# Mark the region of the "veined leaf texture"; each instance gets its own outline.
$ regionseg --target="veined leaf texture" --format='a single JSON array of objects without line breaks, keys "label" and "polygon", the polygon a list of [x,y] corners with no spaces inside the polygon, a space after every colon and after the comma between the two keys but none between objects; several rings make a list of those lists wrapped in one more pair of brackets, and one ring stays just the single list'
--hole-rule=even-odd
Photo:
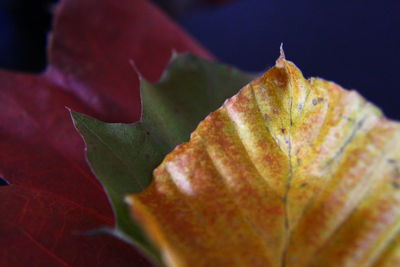
[{"label": "veined leaf texture", "polygon": [[283,52],[274,66],[261,77],[248,84],[236,95],[225,102],[223,106],[205,118],[191,135],[190,141],[175,148],[154,172],[152,184],[142,193],[131,195],[127,198],[134,216],[160,250],[167,265],[176,266],[400,266],[400,252],[398,232],[400,228],[400,127],[398,123],[386,119],[378,109],[355,92],[342,89],[339,85],[317,78],[305,79],[299,69],[291,62],[286,60]]}]

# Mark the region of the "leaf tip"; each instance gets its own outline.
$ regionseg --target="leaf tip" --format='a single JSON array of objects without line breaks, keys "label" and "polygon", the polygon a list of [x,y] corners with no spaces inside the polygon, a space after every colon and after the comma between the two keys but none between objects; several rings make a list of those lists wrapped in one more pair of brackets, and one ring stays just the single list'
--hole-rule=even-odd
[{"label": "leaf tip", "polygon": [[284,68],[285,63],[286,59],[283,47],[283,41],[280,45],[280,55],[276,62],[276,67],[280,68]]},{"label": "leaf tip", "polygon": [[141,83],[143,79],[144,79],[142,74],[141,73],[134,60],[132,58],[131,60],[130,58],[129,63],[133,69],[138,78],[140,83]]},{"label": "leaf tip", "polygon": [[80,113],[73,110],[68,107],[65,107],[69,112],[73,122],[74,122],[74,124],[81,118],[81,114]]},{"label": "leaf tip", "polygon": [[82,124],[84,124],[87,126],[91,120],[95,120],[94,119],[84,114],[73,110],[67,107],[65,107],[69,110],[72,121],[74,126],[78,132],[82,134]]},{"label": "leaf tip", "polygon": [[176,49],[172,49],[171,54],[170,60],[169,63],[173,62],[175,60],[179,57],[179,54],[177,50]]}]

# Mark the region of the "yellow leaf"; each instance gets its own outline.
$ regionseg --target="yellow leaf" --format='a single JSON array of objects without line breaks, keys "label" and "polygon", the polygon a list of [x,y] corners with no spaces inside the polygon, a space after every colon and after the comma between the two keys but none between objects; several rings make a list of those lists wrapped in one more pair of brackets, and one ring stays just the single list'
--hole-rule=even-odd
[{"label": "yellow leaf", "polygon": [[161,165],[154,171],[154,180],[148,189],[143,192],[128,197],[133,214],[160,250],[168,266],[374,266],[399,266],[400,258],[400,127],[398,123],[387,120],[377,108],[363,99],[357,92],[344,90],[336,84],[317,78],[305,79],[299,69],[291,62],[286,60],[282,53],[275,66],[263,75],[246,86],[236,95],[225,102],[223,106],[203,120],[192,134],[189,142],[179,146],[165,158]]}]

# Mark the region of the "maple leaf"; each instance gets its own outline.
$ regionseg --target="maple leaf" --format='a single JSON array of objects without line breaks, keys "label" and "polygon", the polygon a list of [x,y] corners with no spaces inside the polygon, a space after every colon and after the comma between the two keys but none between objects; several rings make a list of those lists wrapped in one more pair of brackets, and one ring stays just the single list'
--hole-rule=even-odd
[{"label": "maple leaf", "polygon": [[124,201],[126,195],[134,192],[138,193],[146,189],[152,180],[152,170],[161,163],[164,156],[177,145],[188,140],[189,135],[195,128],[198,122],[210,112],[220,106],[225,99],[233,95],[240,88],[250,81],[252,76],[227,66],[206,61],[193,55],[176,55],[171,62],[161,80],[153,84],[143,79],[141,81],[141,95],[143,106],[143,112],[141,121],[133,124],[105,123],[79,113],[71,112],[75,125],[84,138],[87,145],[87,157],[94,172],[106,189],[116,212],[117,222],[116,229],[108,229],[109,232],[132,242],[153,257],[157,257],[154,253],[154,249],[146,243],[141,230],[135,222],[131,220],[128,207]]},{"label": "maple leaf", "polygon": [[143,228],[160,250],[166,265],[173,266],[396,266],[399,262],[400,198],[399,168],[400,154],[400,125],[385,118],[378,108],[365,100],[355,91],[346,91],[336,84],[317,78],[305,79],[295,65],[285,59],[283,52],[275,66],[263,75],[246,86],[236,95],[226,101],[223,106],[205,118],[191,135],[190,141],[174,149],[153,172],[153,181],[147,189],[140,193],[131,195],[127,198],[135,219]]},{"label": "maple leaf", "polygon": [[0,71],[0,176],[12,184],[0,187],[0,248],[0,266],[134,266],[150,264],[130,246],[110,236],[87,235],[87,231],[103,226],[113,227],[114,220],[112,211],[102,187],[88,169],[83,152],[84,144],[72,125],[66,106],[107,121],[133,122],[140,117],[140,103],[138,91],[138,79],[129,62],[133,60],[140,71],[147,79],[153,80],[158,78],[169,59],[172,50],[193,52],[210,59],[211,55],[184,33],[155,7],[144,0],[133,1],[129,0],[114,1],[98,0],[64,0],[57,7],[53,30],[49,44],[49,66],[43,74],[37,75]]}]

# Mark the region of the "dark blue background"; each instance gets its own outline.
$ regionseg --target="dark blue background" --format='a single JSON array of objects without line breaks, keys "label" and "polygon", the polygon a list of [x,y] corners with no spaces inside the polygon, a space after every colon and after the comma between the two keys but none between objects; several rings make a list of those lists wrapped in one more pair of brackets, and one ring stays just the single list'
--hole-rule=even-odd
[{"label": "dark blue background", "polygon": [[[390,118],[400,119],[400,106],[398,102],[400,87],[398,83],[400,55],[400,1],[354,1],[337,1],[314,0],[306,1],[239,0],[216,8],[197,9],[174,19],[222,61],[250,71],[261,71],[273,65],[279,53],[279,44],[283,42],[287,58],[295,62],[303,71],[306,76],[318,76],[335,81],[347,88],[355,88],[370,100],[380,106]],[[52,1],[0,0],[0,67],[28,71],[41,71],[45,65],[45,50],[46,34],[50,24],[49,6]]]},{"label": "dark blue background", "polygon": [[50,0],[0,0],[0,68],[14,69],[33,72],[38,72],[44,69],[46,62],[46,47],[47,33],[50,28],[51,20],[50,12],[52,3],[57,2]]}]

